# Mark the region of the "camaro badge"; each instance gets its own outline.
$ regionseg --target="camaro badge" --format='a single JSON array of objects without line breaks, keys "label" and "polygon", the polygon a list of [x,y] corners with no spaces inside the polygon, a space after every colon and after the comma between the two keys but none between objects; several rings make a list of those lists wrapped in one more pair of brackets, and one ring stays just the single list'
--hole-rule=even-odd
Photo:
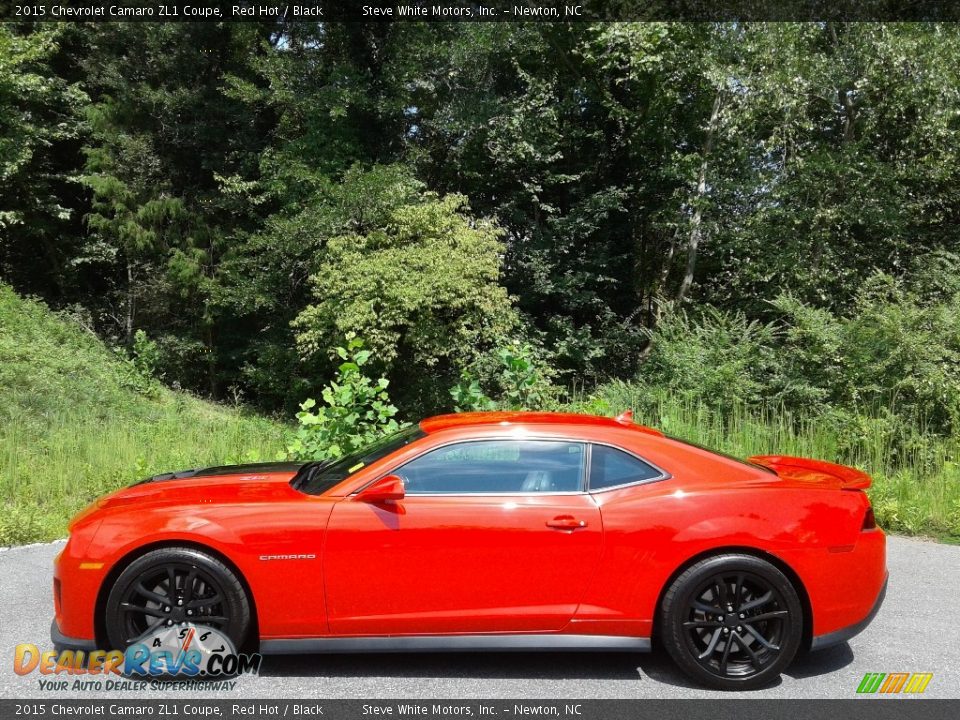
[{"label": "camaro badge", "polygon": [[259,560],[263,561],[280,560],[307,560],[316,559],[316,554],[288,554],[286,555],[263,555],[259,556]]}]

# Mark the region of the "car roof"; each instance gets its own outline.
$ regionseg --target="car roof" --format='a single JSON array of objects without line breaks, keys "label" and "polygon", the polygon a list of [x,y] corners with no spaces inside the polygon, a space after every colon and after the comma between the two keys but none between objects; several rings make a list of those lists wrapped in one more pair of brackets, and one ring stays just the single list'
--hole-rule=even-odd
[{"label": "car roof", "polygon": [[620,430],[627,429],[662,437],[660,430],[633,423],[631,411],[626,411],[615,418],[602,416],[574,413],[517,411],[494,411],[492,412],[469,412],[440,415],[427,418],[420,422],[420,429],[428,434],[448,429],[495,425],[509,426],[530,425],[565,425],[615,428]]}]

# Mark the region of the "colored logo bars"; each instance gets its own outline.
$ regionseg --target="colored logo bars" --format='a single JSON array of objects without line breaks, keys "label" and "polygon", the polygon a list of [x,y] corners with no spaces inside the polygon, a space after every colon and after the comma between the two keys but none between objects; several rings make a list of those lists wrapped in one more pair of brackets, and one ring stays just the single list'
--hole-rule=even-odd
[{"label": "colored logo bars", "polygon": [[933,677],[933,673],[913,673],[902,672],[898,673],[866,673],[858,687],[856,692],[860,694],[870,694],[877,693],[894,694],[898,693],[915,694],[923,693]]}]

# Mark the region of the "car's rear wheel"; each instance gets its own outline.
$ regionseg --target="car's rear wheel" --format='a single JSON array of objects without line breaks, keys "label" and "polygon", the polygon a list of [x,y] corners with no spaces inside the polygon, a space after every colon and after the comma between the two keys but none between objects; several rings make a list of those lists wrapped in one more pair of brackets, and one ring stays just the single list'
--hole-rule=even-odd
[{"label": "car's rear wheel", "polygon": [[796,590],[784,573],[768,562],[750,555],[724,554],[699,561],[677,577],[664,596],[660,620],[664,645],[678,666],[695,680],[718,689],[743,690],[761,687],[775,680],[796,655],[802,641],[803,625],[803,609]]},{"label": "car's rear wheel", "polygon": [[108,596],[105,609],[105,628],[110,647],[124,649],[137,640],[170,626],[187,623],[215,628],[232,640],[235,647],[240,647],[249,629],[251,615],[249,602],[243,587],[233,571],[216,558],[191,548],[173,547],[152,551],[134,560],[118,577]]}]

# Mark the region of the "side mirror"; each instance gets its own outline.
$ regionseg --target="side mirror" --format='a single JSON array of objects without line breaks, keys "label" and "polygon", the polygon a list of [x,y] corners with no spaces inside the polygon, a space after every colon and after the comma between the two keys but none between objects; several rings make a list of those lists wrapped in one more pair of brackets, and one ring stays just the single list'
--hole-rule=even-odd
[{"label": "side mirror", "polygon": [[370,503],[380,503],[400,500],[405,497],[405,491],[403,481],[398,475],[388,475],[381,478],[358,493],[354,500]]}]

